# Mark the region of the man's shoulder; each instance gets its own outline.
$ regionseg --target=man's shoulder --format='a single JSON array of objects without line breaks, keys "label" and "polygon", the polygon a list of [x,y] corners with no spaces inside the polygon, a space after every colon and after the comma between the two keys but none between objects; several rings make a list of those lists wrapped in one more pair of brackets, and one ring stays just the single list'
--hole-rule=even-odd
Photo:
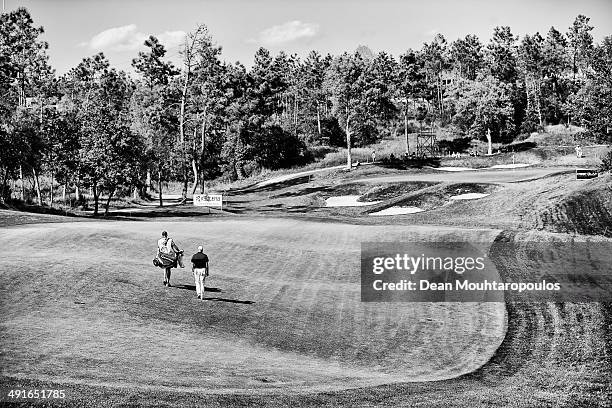
[{"label": "man's shoulder", "polygon": [[192,259],[208,259],[207,255],[199,252],[192,256]]}]

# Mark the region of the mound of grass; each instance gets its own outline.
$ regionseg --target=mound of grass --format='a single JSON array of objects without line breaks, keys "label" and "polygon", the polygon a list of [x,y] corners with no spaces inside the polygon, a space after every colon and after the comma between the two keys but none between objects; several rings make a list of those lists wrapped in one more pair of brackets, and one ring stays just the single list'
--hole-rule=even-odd
[{"label": "mound of grass", "polygon": [[478,156],[472,157],[470,156],[457,158],[447,157],[441,159],[440,166],[457,167],[482,168],[491,167],[497,165],[506,165],[514,163],[524,163],[534,165],[540,163],[542,160],[539,153],[531,151],[524,151],[526,152],[508,153],[504,153],[492,156]]},{"label": "mound of grass", "polygon": [[578,233],[583,234],[612,236],[612,174],[607,174],[593,180],[585,181],[583,185],[579,185],[556,197],[551,197],[547,204],[537,209],[532,218],[532,224],[533,228],[559,232]]},{"label": "mound of grass", "polygon": [[371,212],[376,212],[394,206],[403,206],[418,207],[425,210],[430,210],[444,206],[450,202],[450,197],[455,195],[471,193],[489,193],[494,192],[497,186],[485,184],[463,183],[443,184],[421,183],[421,188],[416,188],[403,194],[400,194],[381,203],[369,207],[364,211]]},{"label": "mound of grass", "polygon": [[414,192],[430,186],[435,185],[435,183],[415,182],[409,183],[391,183],[382,185],[378,185],[369,189],[360,197],[359,201],[379,201],[392,199],[402,195]]}]

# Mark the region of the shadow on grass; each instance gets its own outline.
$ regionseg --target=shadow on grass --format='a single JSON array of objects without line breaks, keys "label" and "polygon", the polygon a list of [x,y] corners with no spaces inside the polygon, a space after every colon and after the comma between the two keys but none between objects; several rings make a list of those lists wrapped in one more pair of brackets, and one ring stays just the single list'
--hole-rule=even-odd
[{"label": "shadow on grass", "polygon": [[65,209],[61,208],[51,207],[45,204],[41,205],[29,204],[22,202],[18,200],[12,200],[5,203],[0,203],[0,209],[12,210],[28,213],[63,216],[72,217],[80,217],[79,214],[74,213],[72,209]]},{"label": "shadow on grass", "polygon": [[[217,301],[230,303],[241,304],[254,304],[254,301],[243,300],[231,299],[216,297],[206,297],[202,300],[213,301]],[[176,288],[185,290],[194,291],[196,290],[195,285],[175,285]],[[221,293],[223,291],[219,288],[209,287],[205,287],[205,292]]]},{"label": "shadow on grass", "polygon": [[275,183],[271,183],[264,186],[253,185],[246,187],[240,189],[230,190],[225,193],[230,196],[233,193],[252,193],[267,192],[274,191],[280,189],[294,186],[300,184],[308,183],[310,179],[311,175],[304,175],[287,180]]},{"label": "shadow on grass", "polygon": [[460,153],[465,152],[470,149],[472,138],[468,137],[463,138],[459,138],[452,140],[441,140],[437,143],[439,143],[439,148],[443,151],[454,152],[458,152]]},{"label": "shadow on grass", "polygon": [[440,167],[440,158],[432,157],[425,157],[421,158],[415,157],[407,157],[399,158],[392,157],[383,159],[381,163],[379,164],[381,167],[394,169],[405,170],[411,168],[436,167]]},{"label": "shadow on grass", "polygon": [[[195,285],[176,285],[175,287],[179,289],[194,291],[196,290]],[[218,288],[209,287],[205,287],[205,291],[208,292],[222,292],[222,290]]]},{"label": "shadow on grass", "polygon": [[253,304],[256,302],[252,301],[245,301],[233,299],[229,299],[214,297],[210,298],[204,297],[203,301],[204,300],[209,301],[218,301],[231,303],[242,304]]},{"label": "shadow on grass", "polygon": [[313,193],[322,192],[330,192],[334,191],[335,187],[333,186],[320,186],[318,187],[309,187],[301,189],[295,191],[291,191],[280,194],[274,196],[274,198],[280,198],[293,197],[305,195]]},{"label": "shadow on grass", "polygon": [[499,150],[503,153],[523,152],[534,148],[537,147],[537,144],[533,142],[519,142],[517,143],[513,143],[508,145],[502,146]]}]

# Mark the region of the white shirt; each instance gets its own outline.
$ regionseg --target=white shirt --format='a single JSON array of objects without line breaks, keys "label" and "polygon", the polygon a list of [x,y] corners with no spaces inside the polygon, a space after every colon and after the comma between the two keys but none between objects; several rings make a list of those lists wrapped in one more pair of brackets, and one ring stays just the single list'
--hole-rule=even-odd
[{"label": "white shirt", "polygon": [[158,248],[160,252],[169,254],[169,253],[173,252],[173,246],[174,244],[172,239],[170,238],[165,238],[163,237],[158,240]]}]

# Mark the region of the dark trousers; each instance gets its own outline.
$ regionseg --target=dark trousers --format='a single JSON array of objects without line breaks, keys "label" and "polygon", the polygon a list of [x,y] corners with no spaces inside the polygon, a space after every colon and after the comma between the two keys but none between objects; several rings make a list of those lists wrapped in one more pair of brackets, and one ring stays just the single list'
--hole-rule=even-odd
[{"label": "dark trousers", "polygon": [[171,268],[165,268],[164,280],[165,282],[169,282],[170,281],[171,273]]}]

